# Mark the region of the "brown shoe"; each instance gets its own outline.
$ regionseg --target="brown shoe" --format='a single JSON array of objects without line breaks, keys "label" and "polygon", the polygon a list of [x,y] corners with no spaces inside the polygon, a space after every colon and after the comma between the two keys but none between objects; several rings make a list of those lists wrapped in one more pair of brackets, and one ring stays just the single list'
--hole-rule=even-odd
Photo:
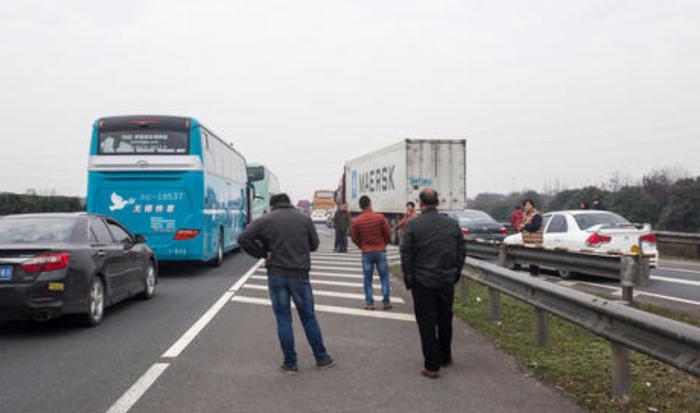
[{"label": "brown shoe", "polygon": [[366,310],[373,311],[375,308],[373,304],[368,304],[363,308]]},{"label": "brown shoe", "polygon": [[423,370],[421,374],[425,377],[429,378],[430,379],[437,379],[441,376],[440,375],[438,371],[424,370]]},{"label": "brown shoe", "polygon": [[386,311],[391,310],[392,308],[392,304],[390,303],[383,303],[383,310]]}]

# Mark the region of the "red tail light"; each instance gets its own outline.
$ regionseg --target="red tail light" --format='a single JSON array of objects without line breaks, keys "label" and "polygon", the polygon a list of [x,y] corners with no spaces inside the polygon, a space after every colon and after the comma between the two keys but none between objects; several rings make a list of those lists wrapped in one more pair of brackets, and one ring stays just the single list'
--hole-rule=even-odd
[{"label": "red tail light", "polygon": [[589,246],[597,246],[604,243],[608,243],[612,241],[612,237],[598,234],[594,233],[587,239],[586,244]]},{"label": "red tail light", "polygon": [[508,230],[505,228],[501,228],[499,232],[501,234],[508,234]]},{"label": "red tail light", "polygon": [[640,242],[655,243],[657,242],[657,238],[656,234],[652,233],[650,233],[640,237]]},{"label": "red tail light", "polygon": [[26,272],[30,273],[34,272],[53,271],[62,269],[68,266],[70,259],[70,253],[59,253],[57,254],[42,254],[28,260],[21,264],[22,269]]},{"label": "red tail light", "polygon": [[462,234],[465,235],[469,234],[470,232],[470,230],[466,228],[462,228],[461,231],[462,229]]},{"label": "red tail light", "polygon": [[195,238],[199,235],[200,231],[201,230],[193,229],[182,229],[178,230],[174,237],[174,240],[189,240]]}]

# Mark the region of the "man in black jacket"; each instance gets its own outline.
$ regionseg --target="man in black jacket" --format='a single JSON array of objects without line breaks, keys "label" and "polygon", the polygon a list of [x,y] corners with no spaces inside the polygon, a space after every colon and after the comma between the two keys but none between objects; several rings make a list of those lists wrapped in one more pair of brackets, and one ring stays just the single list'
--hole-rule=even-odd
[{"label": "man in black jacket", "polygon": [[460,277],[466,255],[466,249],[464,239],[458,223],[437,211],[439,200],[437,192],[429,187],[420,193],[420,206],[422,215],[408,224],[401,249],[402,266],[406,287],[412,291],[415,313],[420,335],[425,368],[421,374],[432,379],[438,378],[440,367],[450,366],[452,360],[451,351],[454,286]]},{"label": "man in black jacket", "polygon": [[319,368],[326,368],[332,366],[334,362],[325,349],[320,328],[315,315],[313,294],[309,281],[309,273],[311,266],[310,252],[317,250],[319,243],[317,232],[310,218],[295,210],[286,194],[275,194],[270,199],[271,212],[255,220],[239,237],[239,244],[244,251],[256,258],[265,258],[268,277],[268,289],[277,322],[278,334],[284,357],[282,370],[290,374],[298,373],[297,358],[295,350],[290,301],[293,300]]}]

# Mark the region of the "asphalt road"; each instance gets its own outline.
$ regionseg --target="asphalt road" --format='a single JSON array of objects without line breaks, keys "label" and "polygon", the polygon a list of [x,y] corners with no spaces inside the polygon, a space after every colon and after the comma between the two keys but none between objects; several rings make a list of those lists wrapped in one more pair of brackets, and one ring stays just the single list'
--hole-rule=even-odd
[{"label": "asphalt road", "polygon": [[62,318],[46,323],[13,322],[0,324],[0,412],[51,412],[56,413],[105,412],[123,392],[207,310],[231,284],[253,265],[254,260],[242,253],[228,254],[222,268],[211,268],[195,264],[168,265],[161,269],[157,295],[150,301],[129,300],[108,309],[102,324],[95,328],[83,328],[70,319]]}]

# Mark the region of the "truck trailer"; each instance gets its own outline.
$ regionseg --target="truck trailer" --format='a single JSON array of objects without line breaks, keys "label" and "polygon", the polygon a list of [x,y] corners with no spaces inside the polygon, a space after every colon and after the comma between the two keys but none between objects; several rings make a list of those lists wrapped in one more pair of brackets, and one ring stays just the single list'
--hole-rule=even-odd
[{"label": "truck trailer", "polygon": [[438,192],[441,210],[461,210],[466,208],[466,140],[428,139],[406,140],[351,160],[345,163],[344,174],[337,192],[337,200],[346,202],[351,213],[356,214],[360,212],[359,197],[366,195],[370,197],[375,212],[384,214],[392,225],[404,214],[407,202],[411,201],[418,205],[419,192],[426,187],[432,187]]}]

